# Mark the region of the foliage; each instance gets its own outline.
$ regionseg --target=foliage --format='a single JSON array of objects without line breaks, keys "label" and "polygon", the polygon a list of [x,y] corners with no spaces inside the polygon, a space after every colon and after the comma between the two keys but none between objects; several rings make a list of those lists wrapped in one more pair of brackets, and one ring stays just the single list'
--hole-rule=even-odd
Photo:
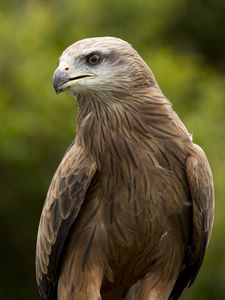
[{"label": "foliage", "polygon": [[223,299],[225,291],[224,285],[225,279],[225,244],[222,234],[225,223],[223,213],[225,192],[223,180],[225,165],[225,127],[224,123],[225,111],[225,89],[223,68],[224,64],[224,31],[225,25],[223,0],[207,1],[208,5],[203,5],[204,1],[173,0],[169,1],[125,0],[119,3],[112,0],[74,1],[70,0],[46,1],[13,1],[1,3],[0,20],[1,36],[0,59],[0,113],[1,117],[0,138],[1,194],[0,209],[1,247],[0,298],[5,299],[36,299],[34,268],[35,245],[38,222],[46,192],[54,171],[67,147],[75,135],[75,119],[76,107],[68,95],[56,96],[51,86],[51,78],[59,56],[63,49],[73,42],[84,37],[108,35],[117,36],[129,41],[142,55],[151,67],[163,91],[174,105],[175,109],[182,118],[197,142],[204,148],[211,163],[214,175],[217,200],[216,218],[211,242],[203,266],[196,282],[190,290],[186,292],[182,299]]}]

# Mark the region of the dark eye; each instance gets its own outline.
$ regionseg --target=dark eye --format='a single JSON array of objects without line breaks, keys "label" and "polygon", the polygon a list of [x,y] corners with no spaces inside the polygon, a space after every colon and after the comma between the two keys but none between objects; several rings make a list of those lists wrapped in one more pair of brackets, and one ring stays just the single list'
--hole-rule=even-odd
[{"label": "dark eye", "polygon": [[101,61],[101,56],[99,54],[95,53],[92,53],[94,54],[89,54],[91,55],[87,56],[87,63],[90,65],[94,65],[92,66],[99,64]]}]

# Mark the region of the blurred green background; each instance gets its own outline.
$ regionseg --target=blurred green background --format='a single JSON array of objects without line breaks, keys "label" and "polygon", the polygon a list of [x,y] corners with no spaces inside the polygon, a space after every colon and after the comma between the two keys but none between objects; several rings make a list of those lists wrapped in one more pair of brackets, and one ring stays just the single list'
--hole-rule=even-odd
[{"label": "blurred green background", "polygon": [[0,298],[6,300],[37,299],[35,283],[34,268],[35,246],[38,222],[45,196],[52,176],[63,154],[75,135],[75,121],[76,107],[72,98],[64,94],[57,96],[52,87],[51,79],[60,54],[71,43],[85,37],[110,35],[120,37],[130,42],[148,63],[152,69],[164,93],[170,100],[193,136],[195,141],[201,145],[207,154],[214,174],[216,194],[216,215],[212,237],[203,266],[193,287],[185,292],[181,299],[215,300],[224,299],[225,289],[225,237],[224,233],[225,223],[225,190],[224,186],[225,172],[225,0],[126,0],[118,2],[114,0],[85,0],[79,1],[71,0],[45,1],[31,0],[27,1],[11,0],[0,4],[0,163],[0,227],[1,231],[0,252]]}]

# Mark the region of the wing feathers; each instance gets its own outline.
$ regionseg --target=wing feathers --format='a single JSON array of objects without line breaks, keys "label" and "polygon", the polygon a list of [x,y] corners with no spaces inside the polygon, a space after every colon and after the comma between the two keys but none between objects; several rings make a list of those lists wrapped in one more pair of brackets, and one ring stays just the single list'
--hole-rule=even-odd
[{"label": "wing feathers", "polygon": [[54,176],[47,195],[42,214],[39,226],[36,255],[36,274],[39,292],[41,299],[53,300],[55,296],[55,287],[57,283],[57,276],[60,260],[64,245],[69,234],[71,227],[77,216],[84,200],[87,189],[95,173],[96,167],[95,163],[84,153],[83,149],[76,144],[72,144],[62,161]]},{"label": "wing feathers", "polygon": [[186,171],[192,202],[192,214],[191,218],[192,222],[192,234],[189,243],[188,250],[184,259],[184,268],[179,275],[176,283],[169,299],[174,300],[178,299],[185,287],[191,285],[194,281],[202,263],[211,232],[213,220],[214,202],[214,192],[212,174],[206,157],[202,149],[198,146],[194,144],[194,153],[190,156],[188,158],[186,162]]}]

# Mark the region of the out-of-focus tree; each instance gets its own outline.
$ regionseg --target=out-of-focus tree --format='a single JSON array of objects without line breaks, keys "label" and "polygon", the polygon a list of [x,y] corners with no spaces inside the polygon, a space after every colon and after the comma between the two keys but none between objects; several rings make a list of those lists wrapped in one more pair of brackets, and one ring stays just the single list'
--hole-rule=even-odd
[{"label": "out-of-focus tree", "polygon": [[188,52],[196,51],[206,59],[208,63],[214,65],[224,73],[225,67],[225,22],[224,18],[225,8],[225,0],[199,0],[197,1],[191,0],[189,1],[183,1],[183,4],[180,8],[175,18],[175,22],[171,25],[168,38],[172,36],[173,45],[179,49],[183,49],[186,48]]},{"label": "out-of-focus tree", "polygon": [[22,1],[13,0],[1,2],[0,19],[1,36],[0,57],[0,188],[1,192],[0,209],[1,244],[0,251],[1,262],[0,279],[0,299],[12,300],[36,299],[34,263],[36,235],[39,217],[48,186],[54,171],[67,147],[75,135],[75,120],[76,106],[68,95],[56,96],[51,86],[51,78],[59,56],[66,46],[79,39],[91,36],[114,35],[129,41],[142,55],[151,67],[163,91],[174,105],[175,109],[186,123],[196,142],[204,148],[212,165],[215,181],[217,204],[215,225],[207,256],[196,282],[191,290],[186,292],[182,299],[216,300],[223,299],[225,291],[225,261],[224,257],[225,245],[222,233],[225,223],[223,215],[224,205],[222,200],[225,196],[224,183],[225,156],[224,152],[225,144],[225,90],[223,66],[224,61],[224,32],[225,24],[223,0],[210,1],[166,0],[153,1],[143,0],[125,0],[120,3],[110,0],[77,1],[67,0],[50,1],[26,0]]}]

